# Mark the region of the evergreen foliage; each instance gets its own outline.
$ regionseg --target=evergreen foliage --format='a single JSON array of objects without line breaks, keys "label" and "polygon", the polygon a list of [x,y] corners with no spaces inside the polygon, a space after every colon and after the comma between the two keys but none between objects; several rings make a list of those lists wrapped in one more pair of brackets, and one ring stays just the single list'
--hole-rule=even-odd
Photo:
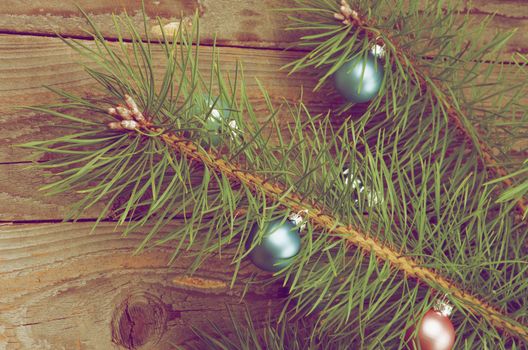
[{"label": "evergreen foliage", "polygon": [[[292,265],[275,274],[267,282],[282,281],[289,290],[283,313],[262,323],[233,318],[233,334],[226,338],[219,327],[214,331],[195,330],[204,347],[223,349],[326,349],[341,348],[394,349],[404,347],[406,333],[439,297],[445,296],[456,306],[453,319],[457,332],[456,349],[520,349],[528,345],[527,225],[516,211],[527,191],[526,168],[508,159],[509,149],[528,134],[526,107],[519,101],[526,93],[526,84],[511,85],[501,76],[492,78],[492,67],[481,63],[494,57],[511,34],[500,34],[483,47],[480,39],[486,22],[476,29],[442,2],[402,1],[356,1],[353,5],[363,19],[347,26],[334,19],[340,4],[327,0],[297,0],[298,8],[290,9],[293,29],[308,32],[298,43],[310,53],[290,65],[293,72],[303,69],[321,69],[321,86],[348,58],[366,54],[375,41],[386,45],[384,85],[379,96],[367,106],[342,105],[325,115],[312,115],[305,104],[273,106],[263,87],[262,96],[268,103],[268,115],[257,116],[246,94],[242,70],[235,76],[223,75],[215,51],[208,77],[199,71],[199,24],[195,18],[192,30],[163,35],[163,40],[143,39],[128,18],[115,18],[118,42],[107,42],[91,20],[93,43],[64,39],[65,43],[87,58],[86,70],[99,85],[98,98],[90,99],[54,89],[63,102],[30,108],[68,121],[64,135],[51,140],[34,141],[23,145],[49,155],[49,160],[35,165],[55,171],[59,179],[43,188],[53,195],[73,190],[84,195],[67,219],[74,219],[98,201],[106,204],[97,221],[112,217],[125,228],[125,234],[148,223],[153,227],[137,250],[172,241],[175,257],[192,246],[201,249],[189,271],[193,272],[208,256],[232,249],[237,270],[247,262],[246,241],[252,226],[307,209],[308,224],[302,235],[302,249]],[[148,121],[131,131],[110,129],[107,123],[115,120],[107,110],[125,102],[128,94],[136,101]],[[225,115],[217,134],[206,123],[218,110]],[[168,232],[167,224],[176,217],[185,220],[183,226]],[[287,111],[292,120],[285,129],[276,116]],[[162,50],[165,62],[153,62],[152,50]],[[514,63],[524,75],[526,59],[519,55]],[[366,187],[362,193],[349,179],[359,179]],[[133,39],[125,43],[123,32]]]}]

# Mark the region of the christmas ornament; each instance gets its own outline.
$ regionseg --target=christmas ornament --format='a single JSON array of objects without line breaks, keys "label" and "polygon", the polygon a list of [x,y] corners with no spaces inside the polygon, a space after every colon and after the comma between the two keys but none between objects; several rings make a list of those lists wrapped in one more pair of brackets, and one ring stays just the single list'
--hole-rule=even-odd
[{"label": "christmas ornament", "polygon": [[[409,349],[416,350],[451,350],[455,341],[455,329],[449,317],[451,314],[453,309],[450,305],[443,301],[439,301],[433,308],[425,313],[418,327],[416,338],[409,340]],[[415,331],[412,329],[408,332],[408,338]]]},{"label": "christmas ornament", "polygon": [[368,206],[374,206],[381,203],[383,201],[383,197],[380,193],[371,190],[366,187],[361,180],[354,176],[350,170],[351,169],[345,169],[342,173],[344,180],[345,185],[349,185],[349,181],[351,183],[350,186],[353,191],[353,201],[357,204],[362,196],[366,199]]},{"label": "christmas ornament", "polygon": [[207,104],[206,107],[201,108],[202,113],[206,113],[204,126],[208,133],[209,144],[216,147],[221,143],[221,136],[220,132],[226,123],[231,131],[232,137],[236,136],[238,130],[238,126],[235,120],[229,120],[230,114],[230,110],[222,100],[218,98],[213,98],[207,95],[203,95]]},{"label": "christmas ornament", "polygon": [[255,246],[248,256],[256,266],[266,271],[275,272],[280,270],[290,265],[294,258],[300,250],[301,245],[300,232],[300,228],[293,222],[289,220],[276,219],[269,222],[262,228],[257,223],[253,227],[245,247],[249,249],[261,231],[265,232],[259,244]]},{"label": "christmas ornament", "polygon": [[308,210],[303,210],[297,213],[293,213],[288,217],[289,221],[290,221],[298,227],[301,232],[306,226],[306,220],[305,218],[308,213]]},{"label": "christmas ornament", "polygon": [[349,101],[355,103],[360,103],[370,101],[377,95],[381,88],[384,75],[384,71],[383,66],[377,58],[370,53],[365,56],[363,55],[356,57],[342,65],[334,74],[334,78],[336,89]]}]

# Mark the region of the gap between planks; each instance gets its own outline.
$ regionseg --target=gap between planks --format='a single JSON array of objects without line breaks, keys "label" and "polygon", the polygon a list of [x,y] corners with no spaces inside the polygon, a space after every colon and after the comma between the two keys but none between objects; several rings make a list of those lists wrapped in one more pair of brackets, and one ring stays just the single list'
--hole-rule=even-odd
[{"label": "gap between planks", "polygon": [[[200,46],[208,47],[229,48],[254,50],[277,51],[282,52],[286,51],[293,52],[299,52],[306,53],[312,51],[309,49],[305,49],[293,47],[288,48],[268,46],[259,46],[247,44],[236,44],[225,42],[216,42],[209,40],[200,41]],[[94,37],[71,34],[60,35],[48,33],[41,33],[7,30],[0,30],[0,35],[28,36],[33,37],[41,37],[61,39],[59,38],[89,41],[94,41]],[[104,36],[105,40],[109,42],[119,42],[118,37],[108,36]],[[151,38],[150,43],[156,45],[160,45],[160,40]],[[126,43],[132,43],[133,41],[127,38],[122,38],[121,40]],[[148,41],[144,39],[142,42],[147,43]],[[192,46],[197,46],[194,42]]]},{"label": "gap between planks", "polygon": [[[19,110],[15,111],[10,110],[0,115],[0,129],[4,130],[0,146],[0,167],[0,199],[3,204],[0,213],[0,220],[7,222],[33,220],[60,220],[66,213],[69,205],[80,198],[74,193],[51,197],[45,196],[36,189],[49,182],[51,173],[43,171],[30,171],[26,169],[29,164],[26,160],[31,156],[30,151],[15,148],[11,145],[27,142],[36,139],[52,138],[61,133],[57,119],[48,116]],[[58,38],[0,35],[0,46],[3,60],[7,64],[0,66],[0,75],[7,78],[0,81],[0,109],[9,109],[14,104],[48,104],[55,97],[40,86],[45,85],[54,85],[81,95],[93,93],[95,85],[89,78],[77,62],[80,57],[67,48]],[[258,115],[262,117],[266,108],[260,96],[260,90],[252,77],[258,76],[263,85],[268,87],[271,100],[276,104],[285,101],[296,103],[302,92],[304,101],[314,113],[322,113],[341,103],[339,97],[333,94],[330,87],[318,92],[312,91],[317,81],[317,71],[308,71],[303,74],[290,75],[280,69],[283,65],[300,56],[300,52],[280,52],[276,50],[255,50],[225,47],[220,50],[220,61],[224,68],[224,73],[233,74],[235,62],[242,61],[245,73],[249,97]],[[210,61],[211,47],[203,47],[200,53],[202,66],[206,66]],[[513,66],[505,66],[504,73],[514,81],[522,78]],[[286,112],[280,115],[281,126],[291,121]],[[95,209],[82,218],[96,218],[99,212]],[[155,61],[160,61],[161,53],[160,47],[155,47]],[[157,63],[157,71],[162,70],[163,64]],[[518,153],[517,158],[525,153]]]},{"label": "gap between planks", "polygon": [[[200,27],[203,39],[212,42],[215,37],[219,44],[235,47],[270,48],[285,48],[298,40],[299,32],[285,30],[289,23],[286,13],[280,9],[295,8],[296,4],[290,0],[263,0],[259,1],[247,0],[179,0],[163,1],[144,1],[144,8],[147,19],[147,31],[156,25],[158,16],[163,25],[177,21],[181,18],[198,13],[200,17]],[[102,0],[79,0],[74,3],[57,0],[49,0],[45,2],[30,2],[23,4],[15,0],[4,0],[0,12],[0,30],[7,33],[15,33],[52,35],[56,33],[67,36],[83,36],[88,28],[86,21],[79,11],[79,7],[84,9],[100,29],[105,37],[116,37],[111,13],[119,17],[125,12],[130,14],[132,21],[138,28],[140,34],[144,36],[143,17],[141,13],[142,6],[140,1],[124,1],[110,2]],[[453,2],[454,10],[459,11],[461,18],[468,12],[470,20],[478,26],[486,16],[495,16],[484,32],[484,38],[490,37],[497,32],[518,29],[502,56],[507,60],[514,52],[526,52],[526,34],[528,26],[528,14],[523,0],[510,0],[506,2],[498,0],[461,0]],[[385,11],[391,11],[390,7]]]}]

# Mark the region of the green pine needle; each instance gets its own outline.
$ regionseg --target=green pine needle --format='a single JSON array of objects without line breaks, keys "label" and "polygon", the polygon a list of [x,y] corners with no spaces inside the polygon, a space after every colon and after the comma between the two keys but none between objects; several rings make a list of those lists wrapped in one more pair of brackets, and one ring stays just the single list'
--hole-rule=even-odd
[{"label": "green pine needle", "polygon": [[[62,102],[30,108],[35,112],[53,115],[67,125],[62,136],[23,145],[36,151],[37,159],[45,154],[48,160],[34,164],[54,171],[54,182],[42,188],[52,195],[73,190],[84,196],[66,219],[76,219],[88,208],[102,202],[103,208],[96,222],[113,219],[125,229],[125,235],[146,224],[151,228],[136,252],[170,241],[174,248],[173,259],[194,247],[198,251],[189,272],[195,271],[208,256],[225,254],[236,267],[233,283],[241,266],[248,264],[246,244],[252,225],[287,216],[291,210],[269,196],[206,165],[192,163],[165,143],[162,135],[173,134],[190,139],[200,152],[211,152],[227,163],[237,165],[240,172],[264,177],[269,183],[279,183],[290,192],[302,194],[304,201],[326,207],[341,224],[352,226],[383,245],[417,261],[498,308],[506,320],[526,329],[528,274],[526,223],[515,221],[512,199],[527,189],[517,178],[526,173],[516,164],[509,165],[519,190],[512,189],[497,196],[498,185],[482,169],[479,150],[468,144],[451,124],[441,100],[447,96],[455,101],[456,109],[465,111],[465,126],[473,125],[478,115],[489,134],[499,125],[515,140],[525,131],[513,132],[511,126],[525,126],[525,107],[518,103],[521,93],[506,96],[506,91],[490,84],[466,91],[483,69],[475,60],[494,51],[504,41],[502,36],[483,49],[466,49],[453,35],[453,19],[435,6],[425,12],[396,0],[393,12],[384,20],[386,31],[405,15],[407,20],[402,30],[415,39],[404,42],[421,57],[435,51],[436,57],[420,60],[436,73],[429,78],[433,87],[439,81],[451,87],[447,92],[435,88],[423,92],[410,82],[417,73],[404,69],[405,57],[394,60],[389,46],[387,62],[395,62],[387,74],[382,94],[366,108],[338,124],[330,115],[312,115],[304,104],[275,107],[262,87],[262,95],[268,106],[267,115],[257,117],[247,95],[241,68],[234,77],[222,74],[215,49],[209,72],[199,70],[199,24],[195,17],[191,31],[182,30],[156,43],[152,38],[144,41],[128,17],[114,17],[118,42],[107,42],[91,20],[93,42],[63,40],[86,59],[86,71],[98,84],[97,97],[89,99],[54,89]],[[308,225],[302,236],[302,249],[293,264],[263,283],[281,280],[290,291],[282,313],[257,324],[249,313],[244,321],[233,317],[232,336],[223,336],[223,324],[211,331],[195,330],[198,340],[217,349],[330,349],[345,345],[351,348],[392,349],[403,347],[406,333],[433,304],[438,292],[445,293],[457,309],[452,319],[457,329],[457,349],[506,349],[527,347],[527,338],[505,336],[488,320],[470,312],[471,306],[449,295],[449,291],[408,278],[386,261],[350,246],[345,237],[331,235],[332,229]],[[295,70],[316,66],[326,68],[325,75],[351,55],[368,50],[369,41],[325,18],[336,10],[334,3],[326,0],[299,1],[298,13],[313,14],[318,20],[293,19],[301,30],[314,30],[300,44],[315,50],[290,66]],[[109,129],[106,124],[116,120],[105,111],[125,102],[125,95],[132,96],[154,127],[135,133]],[[211,130],[207,123],[217,110],[224,115],[217,132]],[[360,0],[358,8],[374,18],[379,6]],[[424,48],[419,39],[422,33],[432,33],[434,40]],[[365,190],[361,191],[347,175],[363,182]],[[168,226],[175,218],[185,222],[180,227]],[[153,60],[153,52],[163,53],[163,62]],[[500,135],[489,140],[492,145],[501,143]],[[239,131],[231,129],[230,120],[237,123]],[[490,107],[489,102],[502,101],[498,107]],[[287,112],[289,124],[279,120]],[[519,68],[527,62],[520,56]]]}]

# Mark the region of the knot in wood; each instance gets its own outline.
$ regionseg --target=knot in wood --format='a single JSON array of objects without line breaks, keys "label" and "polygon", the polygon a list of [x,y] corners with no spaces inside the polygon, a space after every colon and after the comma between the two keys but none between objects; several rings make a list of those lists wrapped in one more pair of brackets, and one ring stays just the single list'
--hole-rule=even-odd
[{"label": "knot in wood", "polygon": [[158,298],[148,293],[141,293],[128,296],[115,311],[112,321],[112,342],[127,349],[145,349],[150,348],[160,340],[166,328],[167,320],[167,311],[164,303]]}]

